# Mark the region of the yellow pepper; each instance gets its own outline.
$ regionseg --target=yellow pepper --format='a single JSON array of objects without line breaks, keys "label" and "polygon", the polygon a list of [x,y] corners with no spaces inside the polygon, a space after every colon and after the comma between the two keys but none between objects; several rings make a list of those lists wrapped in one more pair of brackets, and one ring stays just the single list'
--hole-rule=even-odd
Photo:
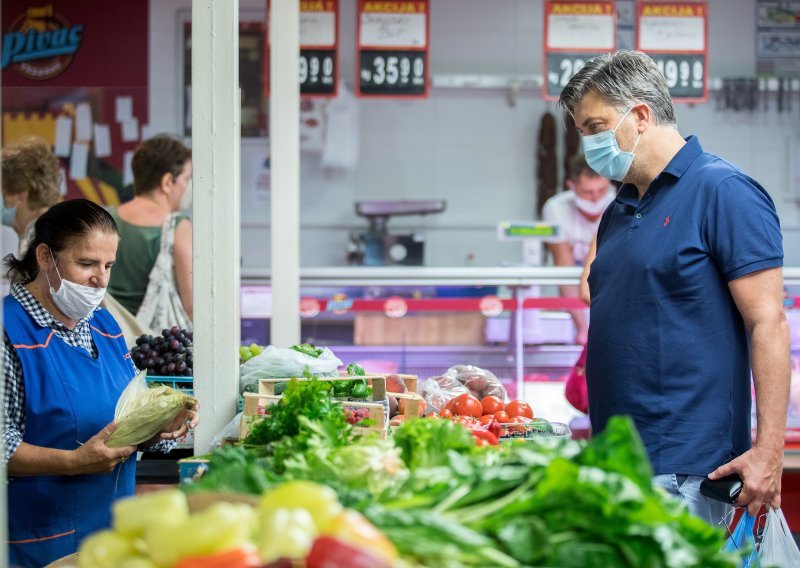
[{"label": "yellow pepper", "polygon": [[185,522],[189,516],[189,511],[186,497],[183,492],[177,489],[172,489],[119,500],[114,503],[112,509],[114,530],[122,534],[132,536],[142,536],[146,530],[158,525],[176,525]]},{"label": "yellow pepper", "polygon": [[279,509],[304,509],[309,512],[319,532],[325,532],[332,519],[342,511],[342,507],[335,492],[331,488],[311,482],[298,480],[286,482],[264,494],[261,498],[259,508],[260,515],[262,522],[270,517],[273,512]]},{"label": "yellow pepper", "polygon": [[398,558],[398,551],[390,540],[385,536],[365,517],[354,510],[346,509],[332,520],[329,530],[323,533],[327,536],[331,536],[365,550],[387,560],[390,565]]},{"label": "yellow pepper", "polygon": [[110,530],[103,530],[92,535],[83,541],[79,549],[78,562],[78,568],[118,568],[124,560],[135,555],[134,545],[131,540]]},{"label": "yellow pepper", "polygon": [[256,513],[249,505],[218,502],[184,522],[176,525],[161,525],[146,530],[144,538],[150,558],[160,567],[170,568],[184,557],[207,555],[243,546],[249,541],[256,524]]},{"label": "yellow pepper", "polygon": [[258,552],[262,561],[268,563],[282,557],[291,558],[304,558],[308,553],[317,535],[318,531],[311,514],[308,510],[300,508],[279,508],[266,513],[262,514],[260,534],[258,541]]}]

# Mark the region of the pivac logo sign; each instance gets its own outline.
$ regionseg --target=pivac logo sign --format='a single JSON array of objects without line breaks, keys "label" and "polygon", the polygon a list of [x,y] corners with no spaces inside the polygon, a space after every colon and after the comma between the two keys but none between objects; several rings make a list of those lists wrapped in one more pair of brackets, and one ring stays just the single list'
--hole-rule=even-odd
[{"label": "pivac logo sign", "polygon": [[52,5],[27,7],[24,14],[15,20],[3,37],[0,69],[4,70],[10,66],[22,75],[33,80],[46,80],[59,75],[66,70],[81,45],[84,29],[84,25],[72,25],[61,15],[56,13]]}]

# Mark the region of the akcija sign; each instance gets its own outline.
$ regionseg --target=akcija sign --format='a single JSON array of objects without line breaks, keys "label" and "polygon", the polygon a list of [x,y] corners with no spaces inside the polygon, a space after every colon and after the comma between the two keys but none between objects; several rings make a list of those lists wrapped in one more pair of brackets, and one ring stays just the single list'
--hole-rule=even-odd
[{"label": "akcija sign", "polygon": [[83,25],[71,25],[62,15],[55,12],[52,5],[27,8],[25,13],[15,20],[3,37],[0,69],[5,69],[10,66],[25,77],[34,80],[43,80],[52,78],[64,72],[71,62],[74,55],[80,48],[84,29]]}]

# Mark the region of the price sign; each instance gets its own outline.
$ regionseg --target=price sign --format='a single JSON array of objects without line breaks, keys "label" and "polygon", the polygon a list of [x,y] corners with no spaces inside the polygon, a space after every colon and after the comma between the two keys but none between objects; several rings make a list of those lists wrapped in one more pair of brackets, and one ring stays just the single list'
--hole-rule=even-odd
[{"label": "price sign", "polygon": [[338,68],[337,45],[338,0],[300,0],[300,36],[299,79],[301,96],[336,96]]},{"label": "price sign", "polygon": [[[300,0],[299,6],[300,14],[299,30],[300,48],[298,75],[301,97],[335,97],[337,93],[338,61],[338,15],[339,9],[338,0]],[[270,57],[269,18],[271,0],[266,1],[267,20],[267,40],[264,44],[263,88],[266,96],[269,96],[269,80],[270,76],[269,61]]]},{"label": "price sign", "polygon": [[545,16],[544,51],[544,68],[543,95],[546,100],[557,100],[562,90],[573,76],[581,69],[588,60],[601,54],[614,51],[616,44],[616,5],[614,1],[600,1],[592,2],[568,0],[547,0],[544,5]]},{"label": "price sign", "polygon": [[692,2],[642,2],[638,4],[637,31],[637,49],[648,53],[656,62],[665,77],[673,100],[687,102],[703,102],[707,100],[708,71],[707,66],[707,2],[690,1]]},{"label": "price sign", "polygon": [[358,38],[357,95],[364,97],[422,98],[428,96],[429,77],[428,66],[429,20],[429,0],[412,0],[385,2],[359,0],[358,21]]}]

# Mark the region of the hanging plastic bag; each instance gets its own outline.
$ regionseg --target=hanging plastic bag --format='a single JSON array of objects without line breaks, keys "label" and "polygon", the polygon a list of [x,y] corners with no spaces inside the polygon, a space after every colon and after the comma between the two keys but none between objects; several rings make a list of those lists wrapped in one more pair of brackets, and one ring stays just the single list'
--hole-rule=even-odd
[{"label": "hanging plastic bag", "polygon": [[742,516],[733,532],[726,542],[724,550],[730,552],[738,552],[744,550],[748,550],[747,555],[743,557],[740,566],[743,568],[760,568],[758,552],[755,547],[754,528],[756,517],[752,516],[745,510]]},{"label": "hanging plastic bag", "polygon": [[260,354],[250,359],[240,367],[240,392],[244,392],[250,386],[257,385],[260,378],[278,378],[301,377],[307,367],[310,373],[321,377],[336,376],[338,368],[342,365],[342,361],[335,356],[331,350],[326,347],[316,358],[291,348],[282,348],[274,346],[269,346]]},{"label": "hanging plastic bag", "polygon": [[764,533],[760,548],[760,557],[761,565],[765,567],[788,568],[800,567],[800,552],[781,510],[774,510],[768,507],[767,518]]}]

